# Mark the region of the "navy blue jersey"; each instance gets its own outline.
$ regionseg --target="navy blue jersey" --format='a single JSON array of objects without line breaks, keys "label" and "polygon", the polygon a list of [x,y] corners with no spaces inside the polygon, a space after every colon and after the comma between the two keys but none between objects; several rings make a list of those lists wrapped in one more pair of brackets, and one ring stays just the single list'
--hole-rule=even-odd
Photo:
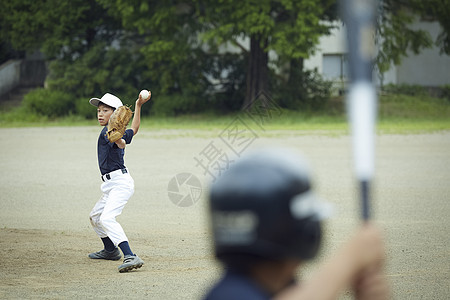
[{"label": "navy blue jersey", "polygon": [[[100,171],[102,175],[109,173],[116,170],[125,168],[124,161],[124,149],[120,149],[115,143],[110,143],[106,135],[107,127],[105,126],[101,132],[98,139],[98,160]],[[132,140],[134,133],[132,129],[127,129],[123,137],[121,137],[125,140],[126,144],[130,144]]]},{"label": "navy blue jersey", "polygon": [[209,292],[203,300],[231,300],[229,299],[238,300],[267,300],[273,297],[266,292],[255,282],[246,276],[243,275],[236,272],[228,271],[225,275]]}]

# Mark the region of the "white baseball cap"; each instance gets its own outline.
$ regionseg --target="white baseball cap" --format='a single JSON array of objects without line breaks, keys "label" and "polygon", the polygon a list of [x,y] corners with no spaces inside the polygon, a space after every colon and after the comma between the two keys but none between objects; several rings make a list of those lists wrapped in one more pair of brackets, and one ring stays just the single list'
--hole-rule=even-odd
[{"label": "white baseball cap", "polygon": [[101,102],[114,108],[117,108],[124,105],[123,104],[122,101],[116,96],[113,95],[109,93],[107,93],[103,95],[102,98],[91,98],[89,101],[90,104],[94,106],[98,107],[99,103]]}]

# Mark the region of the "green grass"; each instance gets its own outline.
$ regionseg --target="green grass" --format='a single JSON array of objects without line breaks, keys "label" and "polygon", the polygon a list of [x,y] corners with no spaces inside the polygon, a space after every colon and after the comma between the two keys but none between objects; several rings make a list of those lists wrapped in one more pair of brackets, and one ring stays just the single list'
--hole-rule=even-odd
[{"label": "green grass", "polygon": [[450,130],[450,100],[443,98],[435,98],[425,95],[415,96],[392,94],[387,94],[380,97],[378,113],[378,128],[381,133],[417,133]]},{"label": "green grass", "polygon": [[[345,110],[344,98],[333,98],[325,111],[310,113],[283,110],[271,116],[266,116],[262,119],[253,119],[244,113],[237,113],[224,115],[209,113],[171,117],[146,116],[142,118],[142,127],[154,130],[178,130],[189,129],[205,131],[212,131],[223,130],[238,119],[241,122],[252,129],[267,133],[268,131],[291,130],[320,133],[331,134],[348,134],[348,125]],[[393,94],[388,94],[379,96],[377,132],[391,134],[423,133],[450,130],[450,100],[424,96],[413,96]],[[9,127],[56,126],[93,126],[98,125],[97,120],[87,120],[81,117],[72,115],[61,118],[52,119],[27,112],[24,108],[19,106],[5,109],[0,106],[0,127],[5,128]]]}]

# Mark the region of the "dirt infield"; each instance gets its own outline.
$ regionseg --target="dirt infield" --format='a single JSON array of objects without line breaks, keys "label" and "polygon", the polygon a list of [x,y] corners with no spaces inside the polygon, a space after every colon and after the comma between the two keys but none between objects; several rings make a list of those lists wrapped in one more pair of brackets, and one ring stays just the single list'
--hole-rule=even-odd
[{"label": "dirt infield", "polygon": [[[0,158],[1,175],[0,212],[0,266],[0,299],[97,299],[101,298],[162,299],[199,299],[221,270],[211,257],[205,194],[211,177],[200,165],[214,148],[231,160],[239,153],[267,145],[287,146],[306,155],[311,162],[316,190],[320,196],[335,204],[337,209],[334,217],[327,223],[324,247],[318,260],[307,266],[306,277],[319,261],[325,258],[346,239],[358,223],[358,206],[351,166],[350,140],[348,136],[331,135],[289,131],[265,132],[259,131],[231,147],[219,132],[163,130],[159,131],[142,130],[126,151],[126,163],[135,181],[136,191],[119,219],[129,237],[132,248],[146,262],[142,269],[122,275],[116,270],[120,262],[89,260],[86,254],[101,249],[101,244],[88,221],[88,214],[100,195],[100,180],[96,156],[96,142],[100,127],[55,127],[0,129],[3,140],[2,154]],[[387,242],[388,260],[387,271],[395,299],[450,299],[450,132],[432,134],[414,135],[383,135],[378,137],[375,189],[373,208],[376,221],[384,228]],[[202,194],[196,193],[192,199],[193,205],[175,205],[168,194],[168,184],[174,176],[181,173],[189,173],[200,180]],[[187,191],[184,186],[178,193],[182,195]]]}]

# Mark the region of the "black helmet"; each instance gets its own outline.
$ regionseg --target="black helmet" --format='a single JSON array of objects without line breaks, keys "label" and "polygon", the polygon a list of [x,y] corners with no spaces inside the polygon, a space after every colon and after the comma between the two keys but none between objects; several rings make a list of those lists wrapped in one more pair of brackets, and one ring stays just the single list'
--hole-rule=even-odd
[{"label": "black helmet", "polygon": [[313,258],[317,254],[321,238],[321,230],[320,221],[325,211],[323,204],[317,201],[312,193],[309,173],[305,162],[299,157],[284,150],[263,150],[239,159],[212,184],[210,191],[210,200],[211,220],[214,239],[215,253],[218,258],[227,264],[239,264],[250,257],[275,260],[287,258],[294,258],[304,260]]}]

